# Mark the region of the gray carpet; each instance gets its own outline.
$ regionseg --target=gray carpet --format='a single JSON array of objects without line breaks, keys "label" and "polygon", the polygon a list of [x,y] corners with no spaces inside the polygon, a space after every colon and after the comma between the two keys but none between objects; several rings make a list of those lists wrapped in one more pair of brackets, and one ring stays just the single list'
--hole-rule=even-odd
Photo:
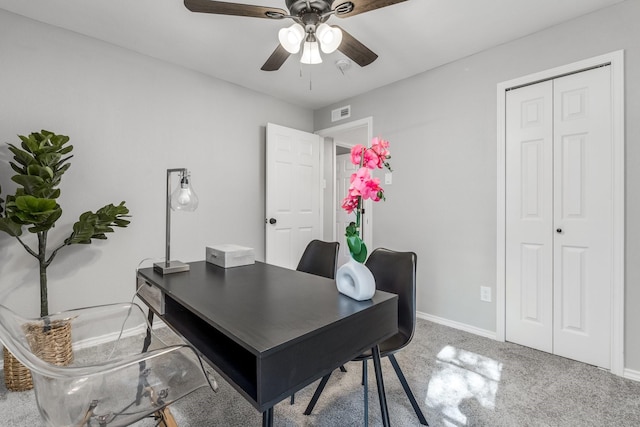
[{"label": "gray carpet", "polygon": [[[597,368],[509,343],[501,343],[419,319],[413,342],[396,356],[430,425],[435,427],[470,426],[640,426],[640,383],[614,376]],[[311,417],[302,414],[315,388],[315,383],[296,394],[296,403],[282,402],[275,407],[274,425],[279,426],[363,426],[363,410],[360,363],[348,363],[346,373],[334,372]],[[217,376],[220,390],[216,395],[208,389],[202,389],[170,407],[180,426],[196,427],[221,426],[260,426],[262,417],[232,387]],[[4,378],[0,378],[0,426],[42,426],[32,392],[6,392]],[[383,366],[391,423],[395,426],[418,426],[418,421],[388,360],[384,359]],[[370,426],[380,426],[381,422],[372,366],[370,363]],[[154,425],[149,419],[135,425],[141,427]]]}]

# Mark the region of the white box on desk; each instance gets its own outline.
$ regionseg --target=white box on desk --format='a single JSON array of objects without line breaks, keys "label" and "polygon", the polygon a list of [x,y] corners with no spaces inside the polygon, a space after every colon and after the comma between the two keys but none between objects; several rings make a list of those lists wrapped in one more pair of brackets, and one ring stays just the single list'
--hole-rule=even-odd
[{"label": "white box on desk", "polygon": [[233,244],[220,244],[220,245],[206,246],[206,261],[215,265],[225,268],[254,264],[255,262],[255,256],[253,248],[246,247]]}]

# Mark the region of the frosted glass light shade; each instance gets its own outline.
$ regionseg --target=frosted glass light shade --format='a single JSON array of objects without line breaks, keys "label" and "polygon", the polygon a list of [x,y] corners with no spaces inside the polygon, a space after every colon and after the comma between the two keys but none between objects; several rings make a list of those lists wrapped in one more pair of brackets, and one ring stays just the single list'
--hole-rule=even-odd
[{"label": "frosted glass light shade", "polygon": [[302,56],[300,62],[304,64],[317,64],[322,63],[322,59],[320,55],[319,50],[318,42],[314,41],[313,42],[305,41],[303,48]]},{"label": "frosted glass light shade", "polygon": [[323,52],[328,54],[334,52],[338,48],[341,43],[342,39],[342,33],[340,29],[332,27],[324,23],[322,23],[317,27],[316,32],[316,36],[320,44],[320,46]]},{"label": "frosted glass light shade", "polygon": [[173,210],[194,211],[198,206],[199,200],[196,194],[191,187],[188,176],[184,175],[181,178],[179,187],[172,193],[171,200],[171,207]]},{"label": "frosted glass light shade", "polygon": [[290,53],[294,54],[299,52],[301,43],[304,38],[305,34],[304,28],[298,23],[295,23],[289,27],[280,29],[278,35],[279,40],[281,45]]}]

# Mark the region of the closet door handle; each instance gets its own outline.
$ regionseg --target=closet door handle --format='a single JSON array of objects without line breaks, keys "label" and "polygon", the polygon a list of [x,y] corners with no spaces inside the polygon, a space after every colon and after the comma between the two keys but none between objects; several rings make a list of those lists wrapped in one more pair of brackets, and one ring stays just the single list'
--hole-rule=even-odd
[{"label": "closet door handle", "polygon": [[556,231],[559,235],[560,234],[564,231],[560,228],[557,228]]}]

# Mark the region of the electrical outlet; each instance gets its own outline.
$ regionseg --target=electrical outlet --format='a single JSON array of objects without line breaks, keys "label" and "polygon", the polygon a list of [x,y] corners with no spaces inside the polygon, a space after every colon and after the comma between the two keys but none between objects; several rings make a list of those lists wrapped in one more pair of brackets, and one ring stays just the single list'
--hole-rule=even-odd
[{"label": "electrical outlet", "polygon": [[485,286],[481,286],[480,289],[480,297],[481,301],[487,302],[491,302],[492,301],[491,292],[491,287]]}]

